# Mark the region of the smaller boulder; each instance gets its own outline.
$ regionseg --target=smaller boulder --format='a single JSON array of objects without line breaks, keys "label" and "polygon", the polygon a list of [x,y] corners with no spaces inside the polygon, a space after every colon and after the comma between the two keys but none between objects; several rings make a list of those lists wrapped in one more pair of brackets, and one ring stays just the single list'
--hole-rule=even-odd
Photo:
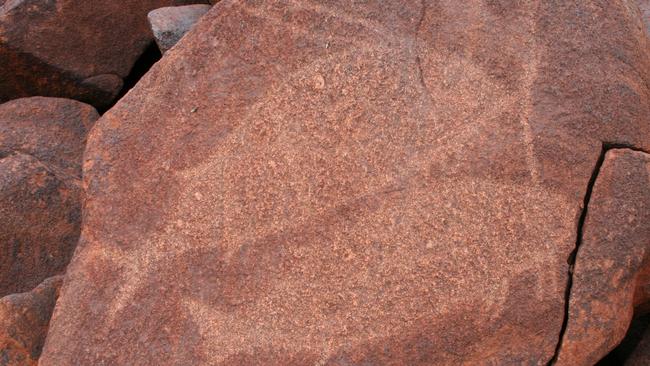
[{"label": "smaller boulder", "polygon": [[123,89],[123,85],[137,61],[153,39],[146,20],[146,14],[155,8],[203,2],[207,4],[207,0],[123,0],[117,1],[95,0],[0,0],[0,102],[36,95],[68,98],[83,101],[103,110],[110,108]]},{"label": "smaller boulder", "polygon": [[33,288],[47,277],[63,273],[75,249],[80,231],[80,184],[78,180],[57,174],[32,156],[20,152],[4,157],[0,156],[0,215],[2,219],[0,227],[0,290],[0,296],[26,291]]},{"label": "smaller boulder", "polygon": [[0,154],[7,154],[16,151],[31,155],[52,168],[77,177],[81,177],[81,163],[87,134],[99,115],[92,106],[70,99],[40,97],[32,97],[13,100],[0,105]]},{"label": "smaller boulder", "polygon": [[161,52],[164,53],[176,44],[212,6],[201,4],[191,5],[171,7],[164,7],[149,12],[148,17],[149,22],[157,44]]},{"label": "smaller boulder", "polygon": [[63,276],[54,276],[46,280],[30,292],[9,295],[0,299],[0,365],[7,366],[36,366],[47,334],[49,323],[63,280]]}]

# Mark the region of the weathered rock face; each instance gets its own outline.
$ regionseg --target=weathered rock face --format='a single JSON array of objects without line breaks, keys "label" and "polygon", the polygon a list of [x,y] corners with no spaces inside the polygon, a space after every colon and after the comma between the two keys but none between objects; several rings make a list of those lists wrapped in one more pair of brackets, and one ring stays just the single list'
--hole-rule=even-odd
[{"label": "weathered rock face", "polygon": [[145,48],[153,40],[145,17],[150,10],[164,6],[202,2],[193,0],[130,0],[114,1],[92,0],[12,0],[0,5],[0,92],[0,102],[22,97],[35,95],[52,96],[76,99],[101,107],[108,105],[121,89],[122,81]]},{"label": "weathered rock face", "polygon": [[47,334],[48,326],[55,303],[59,293],[59,289],[63,280],[63,276],[55,276],[46,280],[36,288],[29,292],[6,296],[0,299],[0,364],[4,366],[36,366]]},{"label": "weathered rock face", "polygon": [[650,35],[650,0],[636,0],[637,3],[639,7],[647,30],[649,35]]},{"label": "weathered rock face", "polygon": [[582,241],[577,256],[569,309],[568,325],[559,354],[558,365],[593,365],[618,345],[625,335],[633,315],[635,306],[650,299],[644,296],[635,298],[639,287],[643,288],[644,283],[638,284],[639,275],[648,271],[650,264],[650,155],[626,149],[613,149],[606,153],[604,163],[598,175],[589,204]]},{"label": "weathered rock face", "polygon": [[650,48],[634,3],[622,0],[534,1],[414,1],[244,2],[222,0],[91,132],[84,169],[87,193],[82,238],[56,309],[40,365],[113,364],[322,365],[545,364],[553,357],[562,325],[569,256],[576,244],[577,227],[584,196],[604,141],[650,149]]},{"label": "weathered rock face", "polygon": [[34,97],[14,100],[0,105],[0,154],[6,155],[14,151],[18,151],[33,156],[46,164],[67,174],[80,178],[82,157],[88,132],[99,116],[94,107],[72,100],[55,98]]},{"label": "weathered rock face", "polygon": [[0,270],[0,296],[29,290],[37,285],[47,277],[64,272],[77,243],[80,227],[80,189],[77,182],[56,173],[31,156],[20,153],[16,153],[0,159],[0,215],[2,222],[0,229]]},{"label": "weathered rock face", "polygon": [[82,156],[88,131],[99,116],[93,107],[76,101],[54,98],[33,97],[16,100],[0,105],[0,216],[2,220],[0,227],[0,287],[0,296],[32,289],[47,277],[63,272],[71,257],[79,237],[80,225],[80,184]]},{"label": "weathered rock face", "polygon": [[198,4],[192,5],[160,8],[152,11],[148,14],[148,19],[156,42],[161,52],[164,53],[176,44],[211,7],[210,5]]}]

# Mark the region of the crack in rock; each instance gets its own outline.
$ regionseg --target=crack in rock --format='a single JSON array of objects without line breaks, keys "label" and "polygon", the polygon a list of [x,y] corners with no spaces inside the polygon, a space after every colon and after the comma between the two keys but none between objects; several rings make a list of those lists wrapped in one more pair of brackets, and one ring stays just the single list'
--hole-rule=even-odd
[{"label": "crack in rock", "polygon": [[584,225],[587,217],[590,200],[597,179],[608,152],[615,149],[628,149],[645,153],[649,153],[642,149],[623,143],[604,142],[599,156],[597,160],[588,183],[583,200],[583,207],[578,221],[577,228],[576,243],[574,248],[567,259],[568,268],[567,279],[567,284],[565,290],[564,315],[562,324],[554,354],[547,366],[553,365],[556,363],[562,348],[563,342],[569,321],[569,310],[573,284],[574,270],[578,252],[583,241]]}]

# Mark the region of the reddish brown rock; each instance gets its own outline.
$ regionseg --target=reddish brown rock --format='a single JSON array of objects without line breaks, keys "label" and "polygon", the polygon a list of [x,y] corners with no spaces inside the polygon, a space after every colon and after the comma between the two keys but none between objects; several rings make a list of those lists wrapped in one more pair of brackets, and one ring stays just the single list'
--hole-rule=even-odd
[{"label": "reddish brown rock", "polygon": [[635,297],[638,288],[648,284],[642,280],[639,284],[639,275],[650,270],[650,155],[626,149],[614,149],[608,151],[595,183],[589,203],[582,242],[577,255],[569,308],[568,324],[559,354],[558,365],[590,366],[595,364],[619,344],[625,335],[633,315],[635,305],[649,301],[650,297]]},{"label": "reddish brown rock", "polygon": [[14,151],[18,151],[33,156],[49,166],[69,175],[81,178],[81,165],[83,152],[85,148],[86,135],[99,116],[94,107],[72,100],[55,98],[34,97],[14,100],[0,105],[0,154],[6,155]]},{"label": "reddish brown rock", "polygon": [[0,102],[22,97],[37,95],[77,99],[103,108],[110,104],[121,88],[123,79],[146,47],[153,39],[146,20],[146,15],[150,10],[164,6],[202,2],[193,0],[128,0],[114,1],[92,0],[13,0],[0,5],[0,98]]},{"label": "reddish brown rock", "polygon": [[177,43],[212,6],[201,4],[190,5],[173,7],[164,7],[151,11],[148,15],[148,19],[156,42],[161,52],[164,53]]},{"label": "reddish brown rock", "polygon": [[29,155],[16,153],[6,156],[0,156],[0,211],[2,222],[0,229],[0,273],[0,296],[30,290],[46,278],[64,272],[76,246],[79,235],[80,217],[80,204],[79,199],[80,189],[76,180],[64,175],[60,175]]},{"label": "reddish brown rock", "polygon": [[59,289],[63,281],[63,276],[55,276],[46,280],[30,292],[9,295],[0,299],[0,364],[4,366],[36,366],[46,337],[49,323],[55,303],[59,293]]},{"label": "reddish brown rock", "polygon": [[0,258],[0,296],[33,288],[45,278],[63,272],[72,254],[79,236],[80,214],[80,190],[81,164],[87,134],[94,122],[99,116],[93,107],[73,100],[37,97],[14,100],[0,105],[0,215],[2,222],[0,229],[0,252],[4,253]]},{"label": "reddish brown rock", "polygon": [[649,35],[650,35],[650,0],[636,0],[637,3],[640,9],[642,17]]},{"label": "reddish brown rock", "polygon": [[563,320],[568,257],[574,248],[584,194],[605,140],[650,149],[650,49],[636,8],[625,0],[511,1],[244,2],[223,0],[200,21],[92,131],[84,165],[86,198],[82,238],[56,309],[40,363],[44,366],[90,364],[331,365],[545,364],[553,357]]}]

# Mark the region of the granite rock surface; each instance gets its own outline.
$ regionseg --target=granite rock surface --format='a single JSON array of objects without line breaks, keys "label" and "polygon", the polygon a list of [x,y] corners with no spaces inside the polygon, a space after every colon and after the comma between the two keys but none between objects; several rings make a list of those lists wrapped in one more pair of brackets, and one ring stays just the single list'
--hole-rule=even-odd
[{"label": "granite rock surface", "polygon": [[156,42],[161,52],[164,53],[176,44],[212,6],[201,4],[190,5],[173,7],[165,7],[153,10],[148,15],[148,19]]},{"label": "granite rock surface", "polygon": [[30,292],[8,295],[0,299],[0,363],[4,366],[37,366],[39,357],[46,337],[49,323],[64,276],[54,276],[46,280]]},{"label": "granite rock surface", "polygon": [[564,319],[569,260],[578,243],[580,217],[604,144],[619,144],[650,151],[650,44],[636,4],[632,0],[522,1],[277,1],[236,1],[222,0],[92,130],[84,163],[85,212],[81,240],[59,298],[40,364],[61,366],[82,364],[335,365],[545,364],[554,358]]},{"label": "granite rock surface", "polygon": [[81,179],[81,171],[82,157],[86,142],[86,137],[99,115],[92,106],[69,99],[37,97],[15,99],[0,105],[0,154],[9,154],[16,151],[31,155],[60,172]]},{"label": "granite rock surface", "polygon": [[33,157],[22,153],[15,153],[0,159],[0,216],[2,220],[0,231],[0,296],[21,292],[28,291],[36,286],[47,277],[63,273],[74,251],[79,237],[80,227],[80,185],[78,180],[60,175]]}]

